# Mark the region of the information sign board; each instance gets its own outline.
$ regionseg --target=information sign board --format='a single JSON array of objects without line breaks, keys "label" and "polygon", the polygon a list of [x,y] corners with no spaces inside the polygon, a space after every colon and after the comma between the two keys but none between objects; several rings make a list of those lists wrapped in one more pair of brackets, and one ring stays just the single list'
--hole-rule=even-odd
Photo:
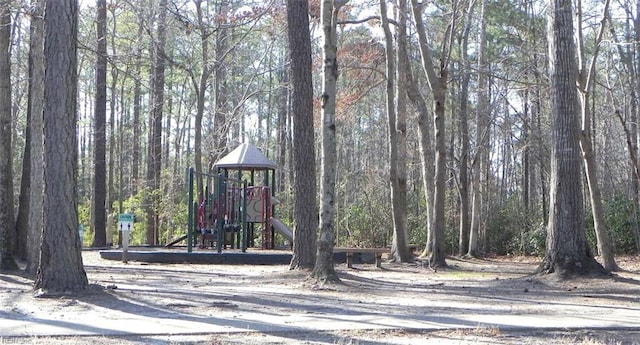
[{"label": "information sign board", "polygon": [[134,215],[129,213],[125,213],[123,214],[119,214],[118,217],[118,231],[131,231],[133,230],[134,222]]}]

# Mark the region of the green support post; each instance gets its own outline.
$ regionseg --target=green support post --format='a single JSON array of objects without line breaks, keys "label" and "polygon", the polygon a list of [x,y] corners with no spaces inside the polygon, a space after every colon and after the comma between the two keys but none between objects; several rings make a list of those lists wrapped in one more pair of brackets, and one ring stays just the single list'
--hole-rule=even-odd
[{"label": "green support post", "polygon": [[243,181],[242,198],[242,211],[241,238],[240,244],[241,242],[241,250],[243,253],[246,252],[248,240],[247,216],[247,180]]},{"label": "green support post", "polygon": [[218,254],[222,253],[222,247],[224,239],[224,214],[227,212],[226,207],[226,180],[221,175],[218,179],[218,187],[216,193],[216,198],[218,201],[218,220],[216,228],[217,228],[217,246],[216,244]]},{"label": "green support post", "polygon": [[[276,179],[275,170],[270,170],[271,174],[271,178],[270,197],[270,203],[271,201],[270,208],[270,212],[269,217],[275,217],[276,213],[276,207],[272,202],[272,200],[275,196]],[[268,170],[267,175],[269,175],[269,171]]]},{"label": "green support post", "polygon": [[188,214],[187,237],[187,248],[189,253],[191,253],[193,245],[194,225],[194,212],[193,203],[194,205],[193,199],[194,193],[193,189],[194,185],[194,167],[190,167],[188,170]]}]

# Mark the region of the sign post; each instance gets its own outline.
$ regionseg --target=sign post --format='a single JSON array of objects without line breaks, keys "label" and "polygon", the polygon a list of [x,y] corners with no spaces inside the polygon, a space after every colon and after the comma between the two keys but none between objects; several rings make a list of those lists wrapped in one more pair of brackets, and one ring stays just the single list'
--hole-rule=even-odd
[{"label": "sign post", "polygon": [[118,230],[122,232],[122,263],[128,263],[127,256],[128,249],[129,243],[129,237],[134,225],[134,215],[129,213],[118,214]]}]

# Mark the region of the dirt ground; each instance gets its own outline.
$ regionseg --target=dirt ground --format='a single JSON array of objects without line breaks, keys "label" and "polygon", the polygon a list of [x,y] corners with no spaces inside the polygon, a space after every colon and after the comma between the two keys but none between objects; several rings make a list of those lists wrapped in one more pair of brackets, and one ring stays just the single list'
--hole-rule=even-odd
[{"label": "dirt ground", "polygon": [[[480,260],[448,259],[449,268],[434,271],[419,262],[407,264],[384,263],[381,270],[365,263],[349,270],[343,263],[336,267],[343,284],[320,287],[305,279],[307,273],[288,271],[287,266],[167,265],[102,260],[97,251],[85,251],[82,256],[92,289],[78,296],[55,298],[33,298],[31,281],[19,275],[0,274],[0,319],[50,317],[64,319],[95,318],[97,322],[116,317],[116,312],[145,315],[160,320],[216,317],[222,320],[232,320],[242,313],[258,313],[267,317],[284,317],[296,315],[308,315],[316,317],[352,316],[361,313],[387,313],[395,315],[407,315],[407,325],[415,315],[437,315],[451,318],[468,313],[494,315],[540,315],[541,319],[566,313],[601,316],[608,311],[624,310],[631,320],[640,319],[640,257],[617,258],[622,270],[611,277],[559,281],[552,277],[531,275],[538,263],[536,258],[504,257]],[[614,326],[575,328],[568,322],[566,327],[556,324],[552,328],[479,326],[418,328],[410,327],[334,328],[314,331],[282,328],[267,332],[256,330],[189,334],[92,335],[82,334],[63,336],[40,335],[0,336],[0,344],[233,344],[547,344],[640,344],[640,328],[628,328],[624,323]]]}]

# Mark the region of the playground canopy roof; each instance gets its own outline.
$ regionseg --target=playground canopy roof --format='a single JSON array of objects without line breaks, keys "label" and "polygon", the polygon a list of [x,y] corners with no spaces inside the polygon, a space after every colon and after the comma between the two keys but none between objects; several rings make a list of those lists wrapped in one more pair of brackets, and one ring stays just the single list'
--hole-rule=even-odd
[{"label": "playground canopy roof", "polygon": [[276,169],[277,165],[270,160],[256,147],[248,143],[243,143],[236,148],[213,165],[216,168],[246,170],[261,170]]}]

